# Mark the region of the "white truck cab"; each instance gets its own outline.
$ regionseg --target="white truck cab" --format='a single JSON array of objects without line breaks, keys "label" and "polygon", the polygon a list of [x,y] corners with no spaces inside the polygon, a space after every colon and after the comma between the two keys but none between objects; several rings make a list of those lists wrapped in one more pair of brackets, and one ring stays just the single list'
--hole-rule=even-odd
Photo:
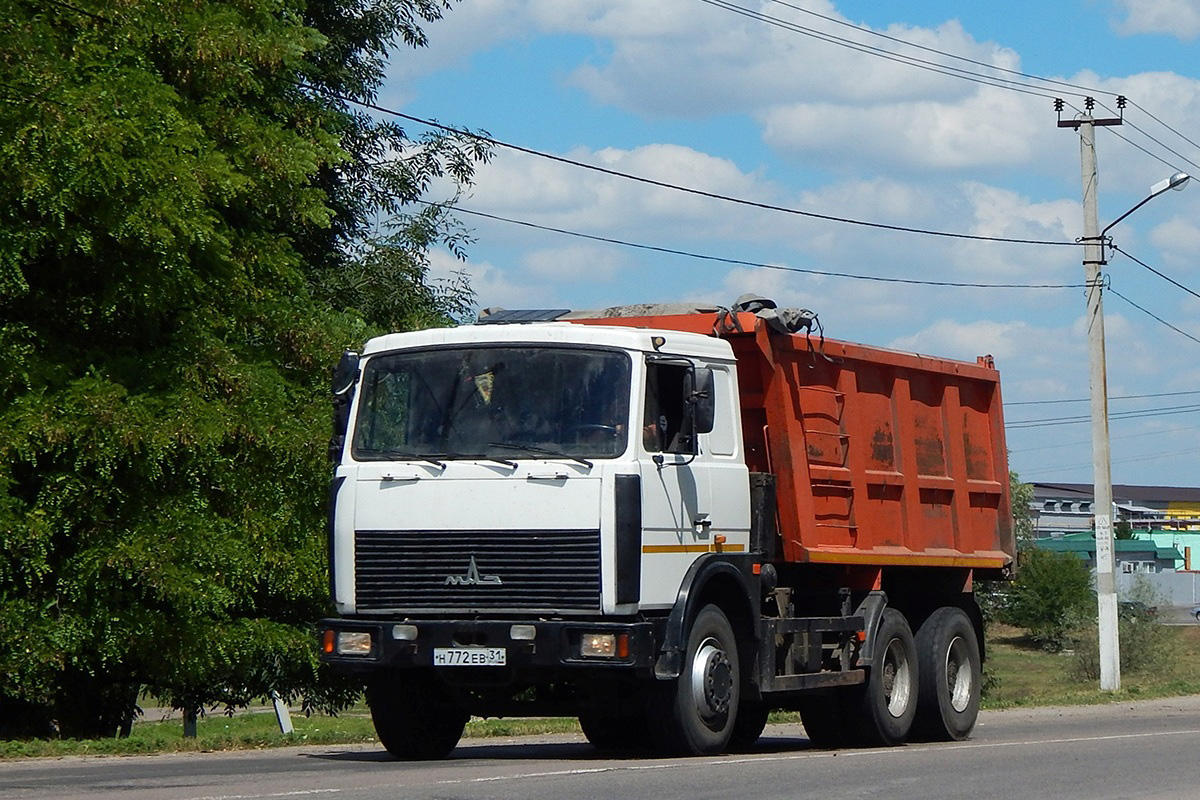
[{"label": "white truck cab", "polygon": [[[510,614],[631,616],[642,610],[669,609],[676,601],[684,574],[699,555],[710,552],[746,553],[749,543],[748,471],[742,459],[734,357],[726,341],[694,334],[560,323],[480,325],[386,335],[368,342],[359,361],[336,476],[332,534],[333,596],[340,615]],[[694,398],[698,369],[710,397]],[[642,502],[618,504],[620,492],[637,492]],[[698,426],[688,413],[699,405],[708,418]],[[641,520],[623,519],[640,506]]]}]

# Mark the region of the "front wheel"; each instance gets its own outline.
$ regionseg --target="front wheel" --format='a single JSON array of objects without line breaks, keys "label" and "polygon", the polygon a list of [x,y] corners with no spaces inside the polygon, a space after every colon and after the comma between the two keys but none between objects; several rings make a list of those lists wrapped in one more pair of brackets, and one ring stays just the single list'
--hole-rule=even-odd
[{"label": "front wheel", "polygon": [[679,677],[655,686],[650,697],[651,734],[656,745],[666,752],[690,755],[707,755],[725,752],[733,733],[739,705],[741,680],[736,641],[729,621],[719,607],[708,604],[695,617],[689,635],[683,669]]},{"label": "front wheel", "polygon": [[769,717],[769,707],[760,703],[747,703],[743,702],[738,710],[738,714],[733,727],[728,747],[732,752],[744,752],[750,750],[764,732]]},{"label": "front wheel", "polygon": [[935,741],[963,740],[967,738],[973,729],[978,716],[981,692],[982,666],[978,642],[974,627],[961,608],[943,607],[936,610],[919,628],[915,638],[918,655],[920,682],[915,730],[922,738]]},{"label": "front wheel", "polygon": [[620,751],[638,751],[649,748],[649,734],[644,716],[639,714],[630,714],[615,716],[589,712],[580,714],[579,719],[581,729],[590,744],[601,752]]},{"label": "front wheel", "polygon": [[462,735],[468,716],[433,677],[416,671],[379,674],[372,677],[366,686],[366,697],[379,741],[392,756],[403,760],[430,760],[443,758],[455,748]]}]

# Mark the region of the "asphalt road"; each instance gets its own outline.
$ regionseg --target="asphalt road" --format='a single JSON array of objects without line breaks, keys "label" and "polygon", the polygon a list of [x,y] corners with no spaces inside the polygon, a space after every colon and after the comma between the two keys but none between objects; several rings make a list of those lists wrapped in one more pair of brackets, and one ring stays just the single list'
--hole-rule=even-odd
[{"label": "asphalt road", "polygon": [[0,799],[17,800],[32,798],[152,800],[266,800],[273,797],[341,800],[517,798],[527,800],[611,798],[669,800],[720,798],[867,798],[893,800],[1042,800],[1196,800],[1200,795],[1200,696],[1108,706],[985,712],[972,740],[964,743],[910,745],[891,749],[819,751],[810,748],[799,725],[771,726],[754,751],[746,755],[683,759],[602,758],[579,737],[565,736],[465,741],[447,760],[419,765],[392,761],[380,750],[361,747],[303,747],[251,752],[124,757],[41,759],[0,763]]}]

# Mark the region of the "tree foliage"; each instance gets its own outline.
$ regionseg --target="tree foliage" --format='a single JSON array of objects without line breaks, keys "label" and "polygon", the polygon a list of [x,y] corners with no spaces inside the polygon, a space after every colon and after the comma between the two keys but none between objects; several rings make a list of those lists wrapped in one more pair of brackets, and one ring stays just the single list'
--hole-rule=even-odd
[{"label": "tree foliage", "polygon": [[182,708],[243,703],[272,691],[328,708],[345,701],[349,688],[319,674],[310,640],[310,623],[328,612],[324,554],[326,378],[337,353],[381,326],[395,329],[445,323],[470,305],[469,287],[430,281],[426,252],[439,241],[460,252],[465,238],[443,204],[407,211],[439,176],[461,187],[487,152],[472,138],[434,136],[412,142],[397,126],[370,118],[347,101],[372,99],[392,43],[424,44],[422,25],[440,18],[448,0],[2,0],[5,25],[0,28],[0,410],[0,726],[44,731],[52,722],[63,735],[109,735],[130,722],[142,686]]},{"label": "tree foliage", "polygon": [[1095,607],[1091,573],[1086,563],[1073,554],[1035,548],[1025,553],[1004,614],[1005,621],[1025,629],[1031,637],[1043,647],[1050,650],[1059,650],[1067,644],[1073,629],[1080,625]]},{"label": "tree foliage", "polygon": [[1010,471],[1010,494],[1016,544],[1019,552],[1024,552],[1034,545],[1035,534],[1034,522],[1031,508],[1031,504],[1034,498],[1034,488],[1032,484],[1023,483],[1015,471]]}]

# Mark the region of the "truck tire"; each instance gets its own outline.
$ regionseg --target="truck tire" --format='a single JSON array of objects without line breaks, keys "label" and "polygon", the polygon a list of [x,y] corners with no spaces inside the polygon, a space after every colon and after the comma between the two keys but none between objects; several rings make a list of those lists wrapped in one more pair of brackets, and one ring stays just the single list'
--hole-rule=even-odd
[{"label": "truck tire", "polygon": [[724,752],[728,747],[738,713],[741,680],[736,640],[726,615],[716,605],[706,605],[696,616],[690,628],[681,674],[673,680],[659,682],[652,688],[649,699],[649,722],[652,739],[657,748],[666,753],[688,755],[709,755]]},{"label": "truck tire", "polygon": [[761,736],[766,726],[769,713],[768,707],[760,703],[747,703],[743,702],[738,710],[729,742],[728,749],[733,752],[744,752],[749,750]]},{"label": "truck tire", "polygon": [[598,750],[606,752],[642,750],[649,749],[650,737],[645,718],[641,715],[631,715],[611,716],[593,712],[580,714],[579,719],[581,729],[590,744]]},{"label": "truck tire", "polygon": [[849,716],[854,710],[848,710],[846,700],[848,693],[855,690],[841,688],[828,690],[825,694],[815,694],[803,698],[798,707],[802,723],[807,737],[814,748],[821,749],[834,749],[847,746],[852,743],[851,729],[848,724]]},{"label": "truck tire", "polygon": [[366,696],[375,729],[381,743],[390,754],[401,760],[431,760],[443,758],[455,748],[462,735],[468,716],[433,677],[419,672],[405,672],[373,676],[367,683]]},{"label": "truck tire", "polygon": [[918,703],[914,733],[923,740],[932,741],[964,740],[970,735],[978,716],[982,679],[981,658],[975,628],[963,610],[953,607],[943,607],[936,610],[919,628],[915,640],[918,655],[919,675]]},{"label": "truck tire", "polygon": [[874,639],[874,653],[866,684],[850,695],[858,694],[859,712],[856,716],[855,744],[869,746],[902,744],[907,738],[913,725],[917,707],[919,666],[913,634],[905,617],[897,609],[889,608],[884,611]]}]

